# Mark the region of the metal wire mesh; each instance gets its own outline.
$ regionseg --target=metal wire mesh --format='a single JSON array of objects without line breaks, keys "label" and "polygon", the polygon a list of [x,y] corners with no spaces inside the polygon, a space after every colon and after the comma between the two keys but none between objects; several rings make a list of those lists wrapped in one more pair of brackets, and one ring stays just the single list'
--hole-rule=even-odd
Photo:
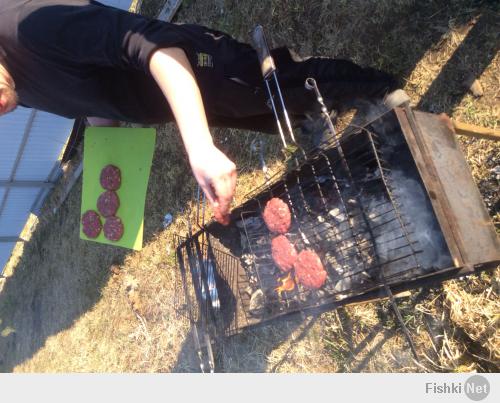
[{"label": "metal wire mesh", "polygon": [[[429,256],[437,256],[442,252],[438,247],[429,254],[429,240],[423,239],[421,230],[415,224],[423,211],[432,212],[430,205],[408,208],[406,190],[398,176],[407,166],[401,166],[399,161],[403,160],[413,164],[408,150],[395,160],[393,143],[388,149],[387,135],[401,138],[401,130],[394,112],[390,112],[362,128],[350,129],[349,133],[344,133],[340,142],[334,140],[306,153],[300,150],[287,161],[286,168],[247,196],[247,201],[232,211],[232,223],[226,228],[214,222],[199,225],[199,232],[186,238],[179,238],[177,253],[180,276],[183,284],[181,303],[184,307],[184,316],[211,337],[230,336],[249,326],[255,326],[297,312],[319,312],[370,297],[391,295],[390,289],[401,289],[406,284],[412,284],[450,266],[447,262],[429,266]],[[288,204],[292,217],[292,226],[285,235],[298,251],[311,248],[318,254],[327,273],[326,282],[317,290],[308,289],[279,269],[272,258],[271,241],[275,235],[270,233],[262,217],[266,203],[275,196]]]},{"label": "metal wire mesh", "polygon": [[[266,308],[283,312],[320,305],[332,300],[339,300],[412,277],[420,270],[418,245],[412,239],[405,220],[399,210],[387,177],[390,172],[380,155],[377,135],[366,129],[361,128],[344,137],[341,142],[334,141],[322,150],[316,152],[313,157],[297,162],[297,166],[254,198],[256,209],[241,212],[241,217],[248,251],[253,260],[246,268],[249,279],[256,279],[251,285],[263,291]],[[267,201],[277,197],[287,203],[292,214],[292,225],[286,236],[298,250],[312,249],[319,255],[328,274],[325,284],[318,290],[309,290],[296,281],[292,290],[282,290],[283,281],[289,281],[274,263],[271,253],[271,234],[261,218]],[[249,302],[242,304],[251,317],[253,313]]]},{"label": "metal wire mesh", "polygon": [[213,247],[203,231],[187,238],[176,236],[177,246],[176,252],[178,263],[181,288],[177,289],[176,298],[176,310],[180,315],[189,320],[192,325],[196,324],[213,338],[219,337],[222,333],[227,334],[235,333],[238,325],[236,314],[236,302],[233,294],[236,287],[236,278],[238,271],[238,259]]}]

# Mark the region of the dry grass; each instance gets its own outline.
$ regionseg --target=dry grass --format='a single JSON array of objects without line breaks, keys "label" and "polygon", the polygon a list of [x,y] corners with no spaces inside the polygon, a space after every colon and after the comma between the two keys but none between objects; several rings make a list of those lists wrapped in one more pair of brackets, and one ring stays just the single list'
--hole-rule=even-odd
[{"label": "dry grass", "polygon": [[500,320],[500,300],[498,292],[499,279],[495,278],[490,287],[484,288],[485,283],[476,278],[472,278],[470,283],[464,289],[463,285],[456,281],[447,282],[444,287],[446,298],[446,303],[450,313],[450,319],[454,325],[462,330],[466,336],[479,345],[483,350],[490,355],[486,358],[493,362],[500,360],[500,335],[498,331]]},{"label": "dry grass", "polygon": [[[28,244],[16,255],[0,296],[0,370],[21,372],[99,371],[194,371],[198,369],[192,346],[191,328],[174,307],[179,283],[176,277],[173,234],[186,234],[189,215],[193,222],[194,186],[176,128],[172,125],[158,126],[158,138],[146,203],[145,228],[145,249],[135,252],[80,241],[77,233],[82,183],[77,184],[61,209],[54,215],[49,211],[58,194],[52,196]],[[199,23],[230,32],[240,39],[248,40],[247,32],[258,22],[264,25],[273,45],[289,44],[300,54],[348,57],[359,63],[381,68],[399,75],[414,104],[425,110],[445,112],[460,120],[491,127],[498,127],[499,57],[495,45],[498,19],[487,2],[391,0],[286,1],[264,0],[253,2],[185,0],[176,20]],[[237,372],[432,371],[498,371],[500,366],[498,318],[499,270],[478,277],[448,282],[433,290],[416,290],[411,296],[398,300],[405,322],[412,333],[421,362],[415,362],[387,302],[350,306],[315,317],[303,317],[243,333],[226,341],[218,359],[220,370]],[[500,145],[487,141],[460,139],[464,152],[492,217],[499,223],[499,183],[491,170],[500,163]],[[214,130],[215,141],[239,166],[239,180],[235,204],[241,203],[246,193],[263,181],[256,156],[248,150],[256,134],[234,130]],[[485,96],[476,99],[463,91],[462,83],[468,73],[476,74],[483,85]],[[268,142],[267,156],[273,171],[280,167],[278,142],[275,137],[257,135]],[[161,0],[144,0],[142,12],[152,16],[159,8]],[[161,223],[166,212],[174,213],[174,223],[164,230]],[[477,24],[485,24],[478,33]]]}]

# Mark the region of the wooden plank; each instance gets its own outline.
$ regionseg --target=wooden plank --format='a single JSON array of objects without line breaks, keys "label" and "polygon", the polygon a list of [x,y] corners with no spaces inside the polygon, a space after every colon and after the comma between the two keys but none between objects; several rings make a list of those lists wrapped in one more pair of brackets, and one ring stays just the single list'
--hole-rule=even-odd
[{"label": "wooden plank", "polygon": [[167,0],[165,4],[158,15],[157,19],[163,21],[170,22],[173,18],[182,3],[182,0]]},{"label": "wooden plank", "polygon": [[451,254],[455,267],[461,267],[466,263],[461,253],[460,240],[451,223],[449,215],[449,208],[446,204],[444,198],[437,196],[443,194],[439,179],[429,159],[424,144],[422,144],[421,135],[418,136],[416,125],[411,109],[408,107],[403,108],[394,108],[401,126],[402,131],[428,194],[440,226]]},{"label": "wooden plank", "polygon": [[429,195],[442,230],[456,266],[471,270],[475,265],[500,260],[500,243],[473,178],[455,137],[449,123],[443,117],[406,108],[405,110],[396,110],[404,134]]},{"label": "wooden plank", "polygon": [[487,128],[475,125],[465,123],[453,120],[453,126],[456,134],[471,137],[496,141],[500,141],[500,130],[496,129]]},{"label": "wooden plank", "polygon": [[467,264],[472,266],[480,263],[484,263],[500,259],[500,242],[496,234],[492,223],[469,167],[453,133],[445,122],[438,116],[423,112],[415,111],[415,117],[422,134],[422,139],[425,144],[435,170],[440,180],[442,189],[450,209],[449,214],[452,218],[452,224],[461,241],[462,254]]}]

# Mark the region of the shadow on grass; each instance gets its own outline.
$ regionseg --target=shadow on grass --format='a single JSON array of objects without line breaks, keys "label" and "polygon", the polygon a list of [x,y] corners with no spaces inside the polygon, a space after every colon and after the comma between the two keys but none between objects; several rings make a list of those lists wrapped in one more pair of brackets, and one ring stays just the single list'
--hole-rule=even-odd
[{"label": "shadow on grass", "polygon": [[11,276],[7,278],[0,299],[0,316],[3,328],[11,329],[9,334],[3,334],[0,338],[0,372],[10,372],[18,365],[30,359],[45,343],[47,338],[71,327],[76,320],[91,309],[100,298],[101,290],[108,280],[109,274],[108,268],[113,264],[121,264],[127,253],[124,249],[109,247],[79,240],[79,192],[73,191],[69,199],[47,225],[41,222],[33,234]]},{"label": "shadow on grass", "polygon": [[[294,345],[306,337],[317,320],[317,315],[304,318],[299,313],[282,320],[275,321],[274,323],[256,328],[244,330],[239,334],[219,340],[213,344],[215,363],[215,372],[244,373],[278,372],[281,366],[287,363],[293,353]],[[184,342],[172,372],[201,372],[194,335],[195,337],[193,326]],[[293,341],[282,355],[279,360],[271,365],[267,359],[270,354],[293,335]]]},{"label": "shadow on grass", "polygon": [[492,61],[500,49],[500,19],[492,12],[487,10],[482,14],[472,20],[473,26],[465,38],[455,51],[418,104],[416,108],[436,113],[444,112],[451,115],[455,107],[459,105],[468,90],[464,82],[479,78]]}]

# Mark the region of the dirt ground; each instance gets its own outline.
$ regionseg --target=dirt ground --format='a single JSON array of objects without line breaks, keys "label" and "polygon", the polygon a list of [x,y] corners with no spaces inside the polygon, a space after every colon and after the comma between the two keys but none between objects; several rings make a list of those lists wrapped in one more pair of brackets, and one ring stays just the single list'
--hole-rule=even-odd
[{"label": "dirt ground", "polygon": [[[136,252],[80,241],[78,227],[82,181],[78,182],[61,208],[54,214],[52,210],[61,188],[55,190],[34,227],[29,244],[17,248],[0,286],[0,370],[6,372],[199,372],[192,344],[192,329],[174,308],[178,290],[173,234],[185,234],[194,203],[195,184],[190,174],[178,132],[174,125],[158,125],[158,137],[146,203],[144,250]],[[238,39],[248,41],[248,31],[259,22],[264,26],[272,46],[287,44],[302,56],[315,55],[348,58],[360,64],[377,67],[397,75],[415,107],[422,110],[447,114],[461,121],[496,128],[499,124],[500,58],[499,53],[499,10],[495,1],[381,0],[284,1],[185,0],[174,21],[199,23],[232,33]],[[416,362],[387,302],[345,307],[319,316],[301,317],[244,333],[227,340],[216,361],[220,372],[319,372],[500,371],[500,270],[492,272],[448,282],[432,289],[419,289],[398,301],[405,322],[415,342],[420,360]],[[216,143],[237,163],[239,179],[235,205],[240,204],[247,192],[263,181],[257,156],[250,151],[250,144],[257,136],[266,141],[271,170],[280,167],[278,138],[236,130],[213,130]],[[460,143],[493,221],[500,226],[500,143],[461,137]],[[144,0],[141,12],[152,17],[158,12],[161,0]],[[479,79],[483,95],[475,98],[464,83],[471,77]],[[162,225],[164,214],[173,213],[174,223],[165,230]]]}]

